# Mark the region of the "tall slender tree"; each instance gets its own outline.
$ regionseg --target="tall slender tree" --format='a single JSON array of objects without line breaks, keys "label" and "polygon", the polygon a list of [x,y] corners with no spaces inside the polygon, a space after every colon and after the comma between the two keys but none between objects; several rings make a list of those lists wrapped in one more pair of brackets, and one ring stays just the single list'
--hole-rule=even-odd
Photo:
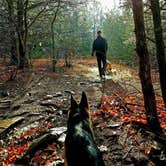
[{"label": "tall slender tree", "polygon": [[55,71],[55,66],[57,62],[57,59],[55,55],[55,41],[54,26],[60,7],[61,2],[62,1],[58,0],[58,4],[56,10],[54,14],[54,16],[51,23],[51,30],[52,44],[52,69],[54,73]]},{"label": "tall slender tree", "polygon": [[156,43],[155,41],[156,47],[156,53],[158,62],[160,78],[160,82],[162,94],[165,105],[166,108],[166,60],[164,46],[163,34],[161,22],[160,7],[159,0],[150,0],[151,5],[151,9],[153,17],[154,31],[155,37]]},{"label": "tall slender tree", "polygon": [[17,30],[18,40],[19,60],[19,69],[23,69],[25,65],[25,58],[26,48],[25,50],[26,46],[25,37],[25,35],[26,37],[25,32],[28,32],[25,29],[25,23],[24,25],[25,20],[24,13],[25,13],[24,2],[23,0],[17,0]]},{"label": "tall slender tree", "polygon": [[147,121],[149,126],[153,132],[158,132],[162,133],[162,129],[161,129],[159,121],[157,116],[157,112],[155,96],[154,89],[152,84],[151,75],[151,71],[149,59],[149,55],[147,47],[145,29],[144,23],[143,8],[143,4],[142,0],[132,0],[132,5],[134,21],[135,25],[136,43],[136,49],[139,59],[139,74],[141,82],[142,90],[144,99],[144,103],[146,111]]},{"label": "tall slender tree", "polygon": [[16,46],[17,48],[16,43],[16,35],[15,33],[16,31],[14,23],[14,4],[13,0],[6,0],[8,8],[7,12],[8,11],[9,28],[10,34],[10,48],[11,60],[11,64],[18,65],[18,60],[17,51],[15,50],[17,50]]}]

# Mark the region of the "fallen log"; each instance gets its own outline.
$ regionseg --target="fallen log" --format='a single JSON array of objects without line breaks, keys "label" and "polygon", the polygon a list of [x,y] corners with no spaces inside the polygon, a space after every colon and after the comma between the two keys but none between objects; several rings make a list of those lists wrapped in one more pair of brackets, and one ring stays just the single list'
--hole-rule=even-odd
[{"label": "fallen log", "polygon": [[21,158],[16,160],[15,163],[17,165],[28,165],[28,164],[30,161],[34,156],[37,151],[40,150],[44,149],[49,145],[56,142],[58,145],[59,143],[58,139],[62,136],[63,136],[63,135],[66,130],[66,128],[62,127],[58,127],[60,128],[54,128],[49,131],[51,133],[47,133],[43,135],[37,139],[31,144],[26,152],[24,152],[24,154]]},{"label": "fallen log", "polygon": [[12,103],[12,101],[8,100],[4,100],[6,101],[0,101],[0,109],[7,109],[11,107]]},{"label": "fallen log", "polygon": [[1,120],[0,123],[0,139],[6,138],[6,134],[8,134],[11,129],[12,129],[23,121],[25,119],[22,117],[14,117],[16,118],[12,118],[5,120]]},{"label": "fallen log", "polygon": [[47,147],[48,145],[54,143],[52,142],[56,142],[57,138],[58,140],[57,135],[53,135],[49,133],[50,134],[46,134],[37,139],[36,141],[31,144],[29,148],[19,160],[18,158],[15,162],[16,166],[17,164],[20,165],[28,165],[28,164],[35,154],[38,150],[41,150]]}]

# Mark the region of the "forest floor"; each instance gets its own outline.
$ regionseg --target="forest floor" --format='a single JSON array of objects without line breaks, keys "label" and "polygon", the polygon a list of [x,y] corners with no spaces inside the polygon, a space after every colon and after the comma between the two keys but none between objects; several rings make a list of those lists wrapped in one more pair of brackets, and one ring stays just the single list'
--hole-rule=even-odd
[{"label": "forest floor", "polygon": [[[86,92],[88,98],[93,129],[96,142],[102,153],[106,166],[122,166],[128,165],[132,166],[137,165],[145,166],[166,165],[166,155],[165,146],[155,140],[156,135],[151,132],[147,125],[140,84],[137,71],[120,64],[112,63],[112,72],[108,71],[105,81],[100,81],[97,68],[95,57],[91,58],[75,58],[70,68],[64,67],[63,61],[59,63],[55,73],[49,71],[49,59],[33,60],[33,69],[22,72],[18,71],[15,80],[5,82],[10,72],[2,73],[0,79],[0,166],[13,165],[47,165],[51,166],[58,165],[63,165],[64,160],[63,153],[64,149],[63,145],[66,131],[67,113],[70,106],[70,98],[71,93],[77,101],[80,101],[82,91]],[[152,77],[157,94],[156,99],[157,99],[158,113],[163,130],[166,131],[166,112],[163,106],[163,102],[161,98],[158,81],[158,74],[154,73]]]}]

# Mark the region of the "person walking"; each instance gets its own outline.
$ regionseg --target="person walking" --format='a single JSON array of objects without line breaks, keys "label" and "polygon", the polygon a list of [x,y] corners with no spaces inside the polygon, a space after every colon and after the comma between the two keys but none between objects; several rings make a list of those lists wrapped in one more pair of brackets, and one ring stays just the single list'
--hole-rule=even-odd
[{"label": "person walking", "polygon": [[90,55],[94,56],[95,53],[96,56],[98,65],[99,75],[101,79],[105,78],[105,73],[107,65],[107,56],[106,58],[108,46],[107,44],[107,40],[106,39],[102,37],[102,33],[103,32],[99,31],[97,33],[97,38],[94,40],[92,48],[92,54]]}]

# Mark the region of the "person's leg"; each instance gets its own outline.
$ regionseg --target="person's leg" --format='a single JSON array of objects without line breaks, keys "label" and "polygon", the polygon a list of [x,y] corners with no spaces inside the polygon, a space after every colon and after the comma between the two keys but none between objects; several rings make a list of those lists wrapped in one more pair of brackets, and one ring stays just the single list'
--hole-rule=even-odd
[{"label": "person's leg", "polygon": [[100,55],[96,55],[98,65],[99,75],[101,77],[102,77],[102,73],[101,60],[101,56]]},{"label": "person's leg", "polygon": [[106,56],[104,56],[106,55],[102,56],[102,64],[103,62],[102,74],[105,76],[106,69],[107,65]]}]

